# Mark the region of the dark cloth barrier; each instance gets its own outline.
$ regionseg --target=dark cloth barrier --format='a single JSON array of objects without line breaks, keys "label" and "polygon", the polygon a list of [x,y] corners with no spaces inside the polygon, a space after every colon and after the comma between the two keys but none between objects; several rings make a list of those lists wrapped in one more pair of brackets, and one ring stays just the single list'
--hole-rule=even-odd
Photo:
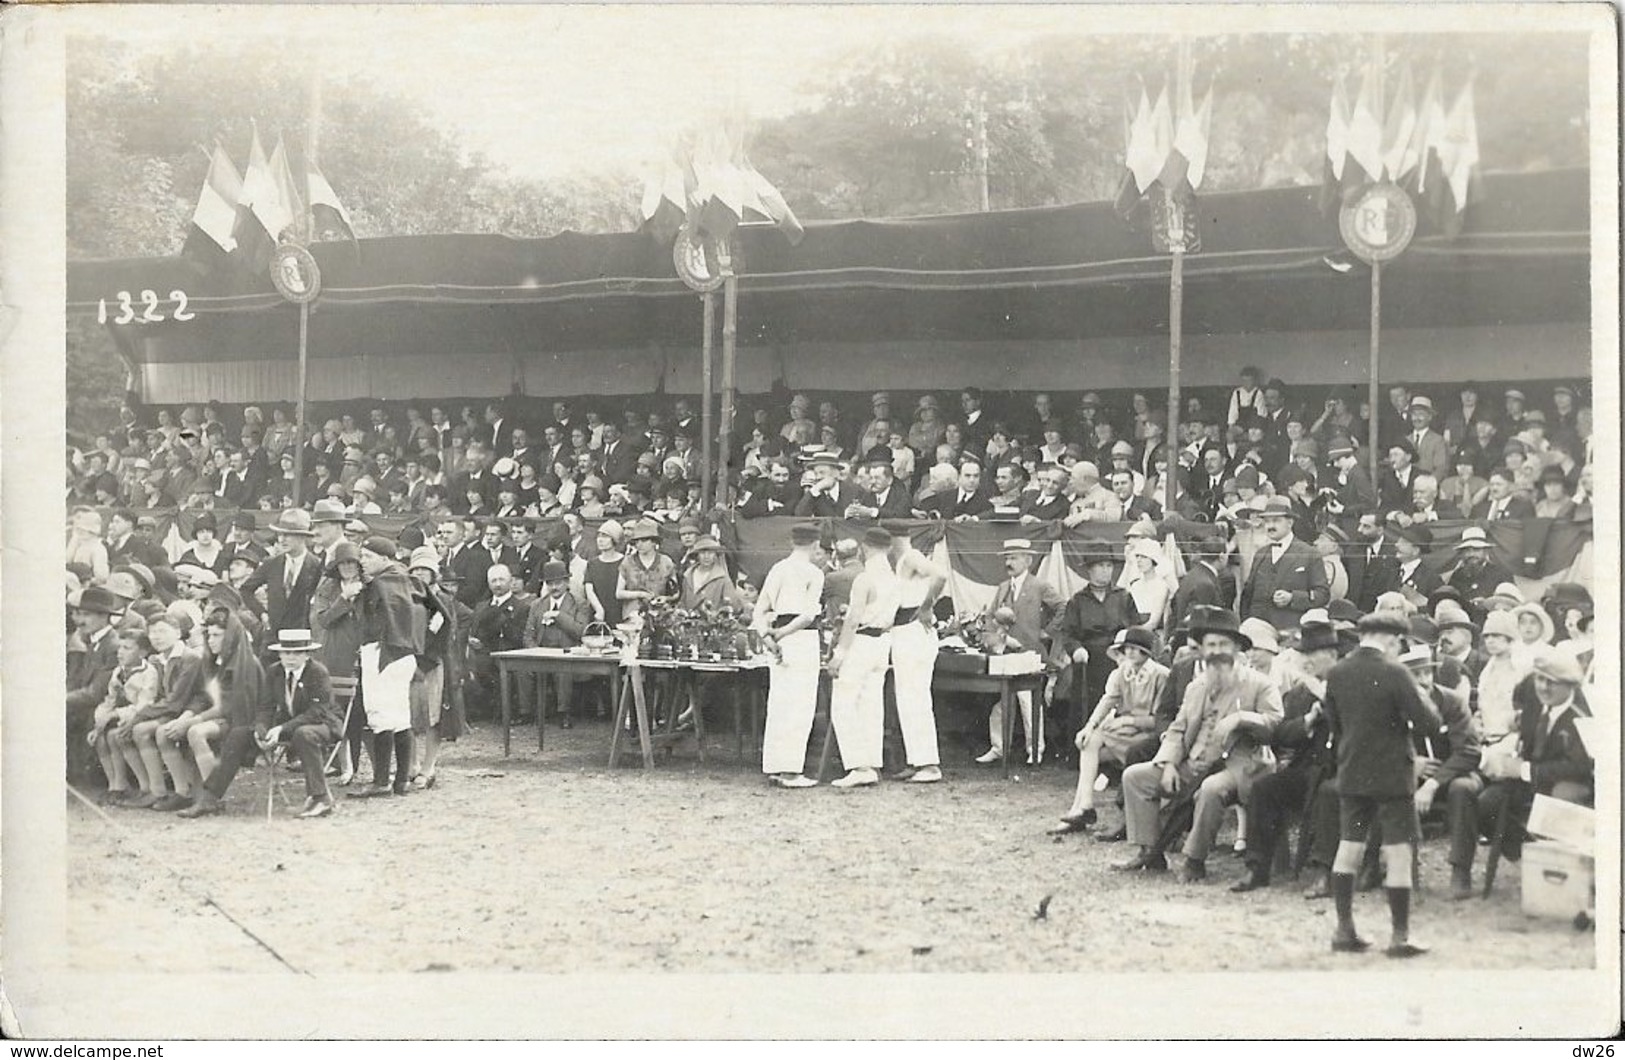
[{"label": "dark cloth barrier", "polygon": [[[1000,552],[1005,539],[1027,538],[1042,556],[1058,541],[1069,568],[1082,577],[1082,557],[1105,546],[1120,560],[1129,523],[1087,523],[1069,529],[1057,522],[1033,525],[1005,522],[952,522],[909,520],[887,525],[907,526],[913,545],[928,555],[945,537],[955,573],[983,585],[996,585],[1005,578]],[[1503,520],[1485,524],[1465,520],[1432,523],[1434,545],[1423,561],[1437,572],[1447,570],[1455,561],[1454,547],[1466,526],[1483,526],[1493,544],[1493,559],[1524,577],[1543,578],[1568,570],[1593,536],[1593,523],[1534,519],[1522,521]],[[724,511],[716,520],[722,543],[728,550],[735,570],[759,587],[768,569],[790,549],[790,527],[805,520],[786,517],[739,519]],[[137,512],[138,517],[149,516],[157,523],[153,541],[162,545],[173,527],[188,541],[197,511],[154,510]],[[362,517],[373,531],[395,537],[408,526],[417,525],[432,539],[436,520],[416,516],[378,515]],[[824,518],[825,539],[860,538],[868,523]],[[565,533],[563,520],[539,520],[536,540],[544,542]],[[660,524],[663,550],[676,557],[681,551],[674,525]],[[576,552],[585,558],[592,556],[595,523],[588,523]],[[276,520],[277,512],[252,511],[257,527],[263,532]],[[112,509],[101,509],[105,521]]]}]

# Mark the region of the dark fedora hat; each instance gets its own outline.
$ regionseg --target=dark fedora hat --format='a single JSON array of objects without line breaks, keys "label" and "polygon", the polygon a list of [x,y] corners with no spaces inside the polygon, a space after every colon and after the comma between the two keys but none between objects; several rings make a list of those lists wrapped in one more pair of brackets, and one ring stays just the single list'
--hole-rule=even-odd
[{"label": "dark fedora hat", "polygon": [[1235,613],[1226,608],[1207,606],[1199,606],[1192,609],[1189,619],[1189,634],[1192,640],[1199,641],[1211,633],[1223,635],[1234,641],[1242,651],[1249,650],[1253,647],[1252,639],[1240,631],[1238,618]]},{"label": "dark fedora hat", "polygon": [[1336,629],[1328,623],[1312,623],[1301,627],[1298,650],[1305,653],[1321,650],[1336,650],[1339,646],[1339,640]]}]

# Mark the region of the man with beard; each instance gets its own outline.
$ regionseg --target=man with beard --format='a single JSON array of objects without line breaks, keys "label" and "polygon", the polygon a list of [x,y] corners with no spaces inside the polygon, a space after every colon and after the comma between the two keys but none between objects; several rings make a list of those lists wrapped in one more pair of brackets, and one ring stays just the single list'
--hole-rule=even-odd
[{"label": "man with beard", "polygon": [[1387,954],[1397,959],[1425,954],[1428,948],[1409,938],[1409,920],[1413,862],[1411,844],[1419,839],[1414,799],[1416,789],[1411,736],[1436,734],[1442,721],[1437,710],[1423,697],[1410,673],[1395,661],[1400,641],[1410,630],[1404,618],[1378,611],[1359,620],[1360,645],[1328,673],[1325,706],[1338,759],[1340,841],[1333,861],[1331,882],[1337,920],[1332,941],[1333,952],[1362,952],[1371,946],[1356,933],[1353,917],[1354,880],[1374,826],[1380,835],[1392,932]]},{"label": "man with beard", "polygon": [[1478,527],[1466,527],[1454,549],[1461,559],[1445,582],[1449,587],[1456,590],[1474,621],[1482,624],[1486,613],[1484,601],[1493,595],[1499,585],[1516,583],[1513,574],[1491,557],[1492,544],[1485,531]]},{"label": "man with beard", "polygon": [[1157,838],[1160,801],[1195,787],[1194,816],[1184,847],[1185,862],[1180,877],[1183,883],[1206,879],[1206,861],[1228,805],[1248,799],[1254,781],[1272,769],[1273,759],[1266,747],[1284,713],[1278,685],[1267,675],[1250,669],[1239,657],[1252,647],[1250,638],[1240,632],[1234,613],[1204,606],[1192,615],[1189,633],[1200,645],[1204,668],[1186,690],[1177,716],[1161,737],[1161,745],[1151,761],[1128,768],[1122,778],[1128,841],[1140,847],[1137,855],[1112,867],[1122,871],[1165,871],[1164,855],[1152,850]]},{"label": "man with beard", "polygon": [[[1325,676],[1338,661],[1338,640],[1334,628],[1328,623],[1310,623],[1302,627],[1298,651],[1300,659],[1297,683],[1283,696],[1284,718],[1276,728],[1273,741],[1280,765],[1277,771],[1258,778],[1246,804],[1246,859],[1250,875],[1230,889],[1240,893],[1270,886],[1274,855],[1294,812],[1304,807],[1313,789],[1326,782],[1333,765],[1324,713]],[[1302,827],[1312,827],[1307,818]]]}]

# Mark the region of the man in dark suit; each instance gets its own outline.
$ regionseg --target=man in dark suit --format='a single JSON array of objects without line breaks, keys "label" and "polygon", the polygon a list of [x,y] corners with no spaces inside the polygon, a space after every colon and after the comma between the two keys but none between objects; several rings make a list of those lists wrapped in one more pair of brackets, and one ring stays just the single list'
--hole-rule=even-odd
[{"label": "man in dark suit", "polygon": [[631,478],[637,467],[638,450],[634,444],[622,437],[621,425],[607,420],[603,427],[603,440],[602,459],[603,477],[607,485],[624,484]]},{"label": "man in dark suit", "polygon": [[1122,521],[1133,522],[1142,519],[1161,520],[1161,502],[1135,493],[1133,472],[1115,469],[1109,476],[1109,485],[1113,493],[1122,503]]},{"label": "man in dark suit", "polygon": [[1371,945],[1357,935],[1353,918],[1354,884],[1373,828],[1379,829],[1392,931],[1387,955],[1397,958],[1415,957],[1428,951],[1408,936],[1413,859],[1411,845],[1418,840],[1412,735],[1431,736],[1441,728],[1440,712],[1422,695],[1411,675],[1395,661],[1400,640],[1410,632],[1404,618],[1378,611],[1360,618],[1360,645],[1328,673],[1324,703],[1337,755],[1341,834],[1333,863],[1332,884],[1337,920],[1332,941],[1333,952],[1361,952]]},{"label": "man in dark suit", "polygon": [[123,603],[109,590],[101,586],[91,586],[69,597],[68,603],[77,633],[84,643],[85,651],[71,663],[67,677],[66,705],[69,777],[70,781],[81,782],[89,776],[93,756],[85,739],[92,728],[95,708],[103,701],[118,665],[117,637],[111,622],[124,611]]},{"label": "man in dark suit", "polygon": [[281,513],[271,528],[276,534],[282,552],[272,560],[261,564],[245,582],[241,591],[246,600],[262,585],[267,588],[267,633],[280,634],[283,629],[308,629],[311,621],[311,603],[323,574],[321,564],[309,550],[309,542],[313,535],[311,515],[302,509],[289,509]]},{"label": "man in dark suit", "polygon": [[474,609],[491,595],[486,573],[494,566],[501,565],[512,575],[519,565],[518,556],[508,543],[506,527],[498,520],[490,519],[478,524],[479,541],[461,550],[453,561],[455,575],[459,579],[456,600]]},{"label": "man in dark suit", "polygon": [[1442,577],[1424,561],[1424,556],[1433,546],[1433,533],[1424,525],[1416,525],[1395,527],[1395,558],[1397,562],[1394,588],[1414,604],[1425,610],[1430,595],[1443,585]]},{"label": "man in dark suit", "polygon": [[453,503],[467,504],[467,496],[470,491],[478,491],[487,509],[493,508],[497,497],[499,481],[491,469],[494,463],[493,449],[482,443],[471,443],[467,448],[468,471],[455,477],[450,495],[455,499]]},{"label": "man in dark suit", "polygon": [[1216,536],[1206,536],[1191,542],[1189,548],[1191,561],[1187,571],[1177,586],[1169,612],[1170,628],[1181,626],[1189,617],[1194,607],[1201,606],[1228,608],[1233,594],[1227,588],[1232,583],[1223,562],[1225,546],[1223,539]]},{"label": "man in dark suit", "polygon": [[267,669],[251,730],[229,729],[216,767],[193,804],[179,815],[190,818],[220,811],[222,799],[237,770],[259,749],[270,750],[284,744],[289,746],[304,775],[307,793],[299,818],[317,818],[332,815],[335,807],[324,771],[327,748],[341,737],[343,719],[333,700],[330,675],[323,664],[310,654],[321,647],[305,628],[284,630],[270,648],[280,659]]},{"label": "man in dark suit", "polygon": [[988,514],[992,511],[991,492],[982,485],[982,466],[979,460],[969,457],[961,459],[957,488],[932,496],[924,502],[923,511],[946,520],[969,520]]},{"label": "man in dark suit", "polygon": [[509,568],[501,563],[487,568],[484,573],[486,587],[485,598],[475,609],[470,620],[469,653],[470,670],[476,677],[485,707],[494,713],[497,702],[497,669],[491,657],[492,652],[524,648],[524,634],[533,599],[516,588]]},{"label": "man in dark suit", "polygon": [[1038,490],[1024,492],[1019,503],[1020,521],[1026,524],[1063,520],[1071,511],[1071,502],[1064,492],[1071,478],[1066,470],[1057,465],[1045,465],[1036,471]]},{"label": "man in dark suit", "polygon": [[1188,481],[1189,492],[1202,505],[1202,509],[1211,517],[1222,503],[1223,484],[1227,476],[1225,451],[1219,446],[1214,445],[1203,448],[1200,467],[1192,469]]},{"label": "man in dark suit", "polygon": [[1374,609],[1377,595],[1397,588],[1397,561],[1388,524],[1373,510],[1360,515],[1354,526],[1354,540],[1344,554],[1345,567],[1349,576],[1348,598],[1364,613]]},{"label": "man in dark suit", "polygon": [[136,515],[128,509],[120,508],[111,513],[108,520],[108,532],[105,544],[109,567],[114,568],[134,562],[140,563],[150,568],[169,565],[169,560],[163,549],[140,532]]},{"label": "man in dark suit", "polygon": [[1489,522],[1505,519],[1519,520],[1535,518],[1535,508],[1530,500],[1513,492],[1515,487],[1513,472],[1501,466],[1489,472],[1487,495],[1473,509],[1470,517],[1476,521]]},{"label": "man in dark suit", "polygon": [[761,476],[749,481],[737,509],[740,518],[755,518],[792,515],[802,496],[801,486],[791,481],[790,466],[776,459],[767,465],[765,477]]},{"label": "man in dark suit", "polygon": [[962,450],[968,453],[983,454],[986,450],[987,444],[992,434],[992,421],[983,407],[983,394],[979,387],[967,387],[961,393],[960,399],[963,416],[961,423],[962,435]]},{"label": "man in dark suit", "polygon": [[1260,618],[1279,630],[1297,627],[1304,611],[1325,606],[1330,596],[1324,564],[1312,545],[1298,540],[1291,534],[1294,519],[1291,505],[1283,498],[1272,498],[1257,515],[1268,542],[1254,554],[1248,580],[1241,593],[1240,616]]},{"label": "man in dark suit", "polygon": [[496,457],[511,455],[512,449],[512,439],[504,413],[500,403],[492,402],[486,405],[484,412],[484,428],[477,439],[489,447]]},{"label": "man in dark suit", "polygon": [[1352,524],[1364,512],[1377,510],[1379,503],[1378,493],[1360,462],[1357,451],[1349,441],[1342,440],[1332,443],[1327,452],[1336,473],[1327,484],[1336,491],[1336,500],[1342,511],[1337,512],[1346,527]]},{"label": "man in dark suit", "polygon": [[[579,645],[586,626],[592,619],[592,612],[586,600],[576,598],[569,587],[569,569],[562,561],[548,559],[541,569],[540,576],[542,591],[532,599],[521,638],[525,647],[570,648]],[[566,671],[553,675],[555,703],[560,719],[560,728],[572,728],[573,677]]]},{"label": "man in dark suit", "polygon": [[573,451],[568,440],[557,425],[550,424],[543,429],[543,446],[541,459],[543,466],[537,470],[551,472],[555,464],[562,463],[569,466],[573,458]]},{"label": "man in dark suit", "polygon": [[1499,585],[1516,582],[1513,574],[1492,556],[1493,546],[1483,528],[1468,526],[1463,531],[1454,551],[1462,558],[1447,579],[1447,584],[1458,592],[1464,605],[1474,620],[1481,623],[1485,613],[1483,601],[1494,593]]},{"label": "man in dark suit", "polygon": [[806,487],[794,510],[794,514],[799,517],[846,518],[849,508],[860,501],[860,492],[853,483],[838,479],[840,460],[828,452],[821,452],[810,458],[809,465],[815,480]]},{"label": "man in dark suit", "polygon": [[[1522,700],[1517,735],[1485,749],[1480,767],[1487,785],[1477,799],[1472,830],[1493,838],[1499,830],[1503,832],[1503,852],[1511,861],[1520,858],[1529,814],[1536,794],[1588,806],[1594,801],[1595,763],[1576,722],[1593,716],[1580,688],[1585,676],[1572,650],[1561,644],[1537,655],[1532,674],[1521,683],[1513,698]],[[1477,843],[1467,843],[1467,867],[1470,887],[1471,852]],[[1527,689],[1533,697],[1518,695]],[[1510,815],[1501,829],[1504,814]]]},{"label": "man in dark suit", "polygon": [[1435,670],[1444,657],[1438,657],[1424,644],[1418,644],[1400,658],[1442,719],[1442,729],[1434,735],[1413,732],[1413,749],[1418,779],[1415,801],[1418,818],[1426,817],[1441,800],[1446,807],[1451,834],[1452,896],[1457,901],[1471,896],[1470,868],[1477,843],[1475,806],[1484,784],[1477,772],[1480,756],[1479,729],[1470,711],[1466,695],[1446,689],[1435,680]]},{"label": "man in dark suit", "polygon": [[877,446],[866,456],[865,463],[870,469],[871,489],[860,493],[853,507],[846,513],[848,517],[871,519],[907,519],[911,515],[912,499],[906,490],[895,482],[891,450],[885,446]]}]

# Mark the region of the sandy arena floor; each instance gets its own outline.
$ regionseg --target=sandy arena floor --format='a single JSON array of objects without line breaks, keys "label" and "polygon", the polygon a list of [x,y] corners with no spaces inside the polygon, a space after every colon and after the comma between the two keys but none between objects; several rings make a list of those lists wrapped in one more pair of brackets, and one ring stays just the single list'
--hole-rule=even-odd
[{"label": "sandy arena floor", "polygon": [[[109,811],[113,826],[69,799],[69,923],[74,965],[88,970],[270,972],[276,962],[203,899],[206,894],[297,966],[312,973],[430,971],[904,972],[1382,969],[1393,965],[1379,954],[1350,958],[1329,953],[1330,904],[1304,901],[1293,881],[1242,896],[1227,891],[1244,869],[1228,852],[1211,860],[1207,884],[1183,887],[1167,875],[1125,877],[1107,869],[1125,847],[1044,834],[1068,803],[1075,776],[1057,768],[1023,771],[1014,780],[968,762],[976,738],[944,734],[947,781],[937,787],[886,782],[876,790],[769,789],[753,762],[739,763],[732,735],[711,738],[704,767],[682,747],[647,775],[635,762],[607,771],[608,723],[585,721],[568,733],[549,726],[546,755],[536,755],[533,728],[516,729],[514,757],[503,760],[499,730],[489,724],[446,750],[437,789],[400,799],[344,800],[330,820],[299,821],[279,802],[277,820],[265,822],[266,766],[241,774],[228,797],[229,814],[193,822],[147,811]],[[1427,967],[1560,969],[1592,967],[1594,938],[1568,925],[1527,919],[1520,913],[1518,866],[1505,866],[1491,901],[1449,902],[1443,841],[1434,839],[1422,851],[1426,892],[1413,916],[1415,934],[1435,947]],[[1356,914],[1365,935],[1386,939],[1386,908],[1380,891],[1359,896]],[[294,804],[304,796],[298,776],[283,768],[277,774]],[[193,944],[152,946],[159,933]],[[166,861],[188,880],[184,885],[162,869]]]}]

